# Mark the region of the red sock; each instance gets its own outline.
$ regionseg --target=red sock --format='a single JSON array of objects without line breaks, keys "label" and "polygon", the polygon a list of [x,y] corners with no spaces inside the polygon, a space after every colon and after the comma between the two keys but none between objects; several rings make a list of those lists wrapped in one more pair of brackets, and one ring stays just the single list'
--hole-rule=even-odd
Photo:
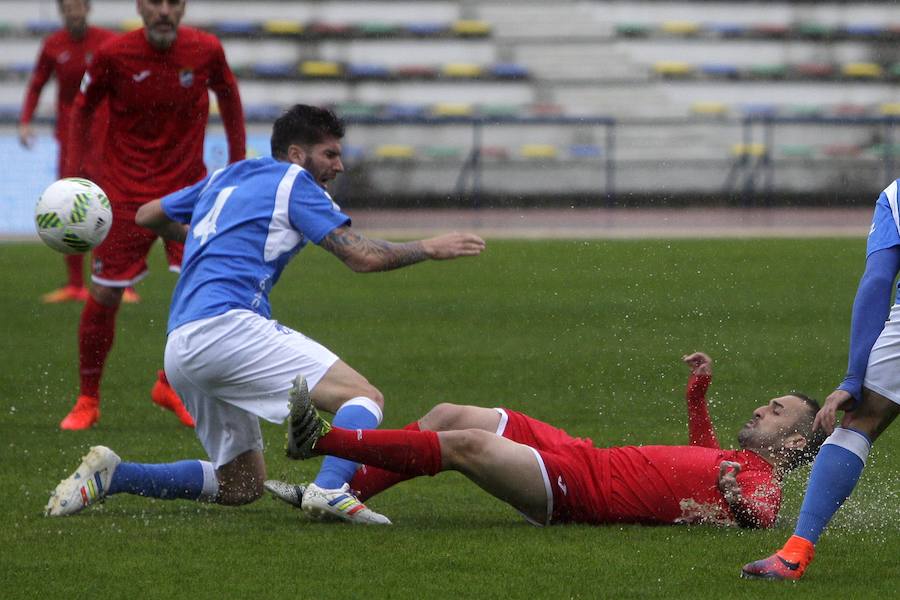
[{"label": "red sock", "polygon": [[437,433],[432,431],[392,430],[353,430],[338,428],[333,428],[330,432],[318,440],[315,447],[316,451],[322,454],[328,454],[412,476],[433,475],[441,471],[441,456],[440,445]]},{"label": "red sock", "polygon": [[118,305],[110,307],[102,305],[89,296],[83,310],[78,333],[79,343],[80,394],[99,398],[99,387],[105,361],[112,346],[115,330],[115,321]]},{"label": "red sock", "polygon": [[167,379],[167,378],[166,374],[164,370],[158,370],[158,380],[166,385],[170,385]]},{"label": "red sock", "polygon": [[84,254],[74,254],[65,256],[67,272],[67,285],[78,288],[84,287],[83,270]]},{"label": "red sock", "polygon": [[[400,473],[369,465],[361,465],[350,483],[350,488],[356,492],[359,499],[363,501],[403,481],[413,478],[412,475]],[[408,431],[420,431],[419,424],[417,420],[402,429]]]}]

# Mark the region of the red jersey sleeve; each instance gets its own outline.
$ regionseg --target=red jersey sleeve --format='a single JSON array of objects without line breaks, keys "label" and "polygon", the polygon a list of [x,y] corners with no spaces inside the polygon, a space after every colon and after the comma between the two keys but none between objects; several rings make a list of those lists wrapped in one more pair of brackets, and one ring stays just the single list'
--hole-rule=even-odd
[{"label": "red jersey sleeve", "polygon": [[29,83],[20,116],[20,123],[24,125],[30,123],[38,103],[41,92],[43,88],[52,75],[54,67],[54,60],[50,55],[47,48],[46,39],[41,48],[37,62]]},{"label": "red jersey sleeve", "polygon": [[688,415],[689,445],[716,448],[720,448],[709,414],[705,395],[711,381],[711,375],[696,375],[692,374],[687,385],[686,396]]},{"label": "red jersey sleeve", "polygon": [[781,499],[781,489],[778,481],[769,474],[759,471],[738,474],[738,480],[741,490],[741,499],[728,505],[738,526],[749,528],[769,528],[775,524],[780,509]]},{"label": "red jersey sleeve", "polygon": [[111,70],[110,61],[104,53],[98,51],[91,64],[83,76],[79,92],[76,98],[71,112],[67,143],[66,159],[62,167],[61,177],[77,176],[84,171],[83,159],[88,153],[89,146],[102,141],[90,139],[91,127],[90,128],[91,117],[108,94],[109,90],[109,78]]},{"label": "red jersey sleeve", "polygon": [[236,79],[227,62],[221,43],[214,38],[216,47],[213,67],[211,71],[209,85],[216,95],[227,138],[229,153],[229,163],[237,162],[246,158],[246,138],[241,100]]}]

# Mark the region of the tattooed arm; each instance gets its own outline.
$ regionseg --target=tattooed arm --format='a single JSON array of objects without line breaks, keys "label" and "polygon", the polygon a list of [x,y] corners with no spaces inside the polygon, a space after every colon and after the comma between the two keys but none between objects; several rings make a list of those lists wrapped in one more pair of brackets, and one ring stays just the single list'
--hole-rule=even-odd
[{"label": "tattooed arm", "polygon": [[355,272],[368,272],[392,270],[420,262],[429,259],[442,260],[465,256],[476,256],[484,249],[484,241],[472,234],[452,233],[432,238],[403,243],[395,243],[383,240],[371,239],[356,233],[349,227],[337,227],[322,239],[320,246],[333,254]]}]

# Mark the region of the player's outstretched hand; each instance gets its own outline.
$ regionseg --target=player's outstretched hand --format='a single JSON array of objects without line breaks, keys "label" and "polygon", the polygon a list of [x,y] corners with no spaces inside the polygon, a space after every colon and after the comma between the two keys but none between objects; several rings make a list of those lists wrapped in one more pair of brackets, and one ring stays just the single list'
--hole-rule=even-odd
[{"label": "player's outstretched hand", "polygon": [[29,124],[20,124],[18,127],[18,138],[21,146],[27,149],[31,149],[33,146],[35,137],[32,129]]},{"label": "player's outstretched hand", "polygon": [[831,393],[826,399],[822,407],[818,412],[814,420],[813,427],[814,430],[820,429],[830,436],[835,427],[837,412],[850,410],[853,404],[853,398],[851,394],[843,390],[838,389]]},{"label": "player's outstretched hand", "polygon": [[694,352],[694,353],[682,356],[682,361],[690,367],[693,375],[712,375],[712,359],[707,354],[700,352]]},{"label": "player's outstretched hand", "polygon": [[436,260],[443,260],[466,256],[475,256],[480,254],[485,248],[485,244],[484,240],[474,234],[453,232],[421,241],[429,258]]},{"label": "player's outstretched hand", "polygon": [[722,461],[719,466],[718,487],[729,503],[739,500],[741,496],[741,490],[736,478],[741,469],[741,464],[733,461]]}]

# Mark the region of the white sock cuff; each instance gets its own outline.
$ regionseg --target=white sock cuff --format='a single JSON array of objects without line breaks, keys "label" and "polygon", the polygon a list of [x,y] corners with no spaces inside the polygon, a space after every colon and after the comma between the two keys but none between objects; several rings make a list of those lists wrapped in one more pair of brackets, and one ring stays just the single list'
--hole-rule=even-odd
[{"label": "white sock cuff", "polygon": [[855,454],[865,465],[871,446],[867,437],[860,433],[852,430],[838,427],[834,431],[824,442],[823,445],[829,444],[841,447]]},{"label": "white sock cuff", "polygon": [[368,397],[359,396],[353,398],[342,404],[338,411],[339,411],[349,406],[360,406],[375,416],[378,424],[376,426],[381,424],[383,420],[383,413],[378,404]]},{"label": "white sock cuff", "polygon": [[219,486],[214,466],[211,462],[205,461],[199,461],[203,471],[203,486],[198,501],[207,502],[214,502],[218,496]]}]

